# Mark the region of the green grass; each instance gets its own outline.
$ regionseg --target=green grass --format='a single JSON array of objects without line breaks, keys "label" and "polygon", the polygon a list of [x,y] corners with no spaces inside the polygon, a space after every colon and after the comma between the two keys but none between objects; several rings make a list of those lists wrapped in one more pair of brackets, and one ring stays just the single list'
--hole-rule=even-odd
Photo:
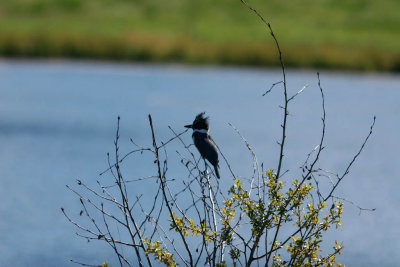
[{"label": "green grass", "polygon": [[[0,55],[5,56],[100,58],[104,59],[127,60],[222,64],[276,66],[278,62],[276,50],[266,28],[259,19],[237,0],[204,0],[198,1],[176,0],[1,0],[0,5]],[[293,67],[341,68],[364,70],[400,71],[400,0],[325,0],[321,1],[301,0],[254,0],[250,2],[271,24],[282,46],[286,64]]]}]

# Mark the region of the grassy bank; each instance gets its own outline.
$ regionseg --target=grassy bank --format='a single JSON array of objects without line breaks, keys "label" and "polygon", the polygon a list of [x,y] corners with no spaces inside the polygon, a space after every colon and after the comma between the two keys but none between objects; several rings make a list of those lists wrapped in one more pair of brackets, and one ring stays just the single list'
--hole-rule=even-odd
[{"label": "grassy bank", "polygon": [[[275,66],[278,64],[276,50],[265,28],[256,17],[237,0],[201,1],[159,0],[1,0],[0,5],[0,55],[8,57],[63,57],[147,61],[224,64]],[[287,65],[294,67],[340,68],[368,70],[400,71],[400,17],[397,13],[400,9],[400,1],[394,0],[377,1],[369,0],[326,0],[322,1],[300,0],[255,0],[251,2],[271,23],[282,45]]]}]

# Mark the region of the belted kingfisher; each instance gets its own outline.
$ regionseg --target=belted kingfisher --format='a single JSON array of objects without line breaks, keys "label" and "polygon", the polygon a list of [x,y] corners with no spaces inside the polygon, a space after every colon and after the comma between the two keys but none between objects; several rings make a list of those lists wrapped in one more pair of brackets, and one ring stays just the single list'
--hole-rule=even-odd
[{"label": "belted kingfisher", "polygon": [[209,128],[208,117],[203,117],[205,113],[203,112],[198,114],[195,119],[191,125],[185,125],[186,128],[192,128],[193,130],[192,138],[195,145],[198,150],[203,158],[208,160],[214,167],[217,178],[220,178],[218,167],[218,154],[216,145],[209,133]]}]

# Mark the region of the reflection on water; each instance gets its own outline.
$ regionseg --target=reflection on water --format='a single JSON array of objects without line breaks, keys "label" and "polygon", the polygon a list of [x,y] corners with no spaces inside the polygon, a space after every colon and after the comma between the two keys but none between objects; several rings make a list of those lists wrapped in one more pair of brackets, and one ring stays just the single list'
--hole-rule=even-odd
[{"label": "reflection on water", "polygon": [[[279,106],[281,99],[278,89],[265,97],[261,97],[271,84],[281,79],[279,71],[257,69],[173,67],[60,62],[25,62],[1,61],[0,66],[0,233],[0,266],[70,266],[69,259],[73,258],[96,264],[111,258],[112,252],[107,247],[79,239],[75,235],[75,230],[60,213],[60,206],[79,214],[79,201],[65,189],[65,184],[73,184],[76,178],[94,182],[106,165],[106,153],[112,150],[116,118],[121,115],[121,152],[130,151],[129,136],[139,143],[149,142],[148,113],[152,114],[158,137],[170,138],[169,125],[180,131],[198,112],[205,111],[211,116],[212,134],[238,174],[244,177],[252,173],[251,156],[227,123],[231,122],[237,127],[255,149],[259,159],[273,169],[277,162],[278,148],[275,141],[279,138],[281,113]],[[363,154],[337,192],[367,208],[377,208],[376,212],[364,212],[360,215],[354,206],[346,205],[343,230],[328,233],[330,239],[343,240],[346,247],[340,261],[351,266],[394,266],[400,259],[398,252],[400,248],[400,215],[397,211],[400,200],[398,175],[400,168],[398,161],[399,141],[399,119],[400,76],[329,73],[322,72],[320,77],[325,90],[327,113],[327,127],[326,146],[321,163],[326,169],[341,171],[357,150],[366,135],[373,116],[377,115],[376,129]],[[294,93],[306,83],[311,85],[297,98],[290,111],[286,168],[295,169],[318,141],[320,125],[320,104],[316,74],[311,71],[288,71],[289,90]],[[228,172],[223,165],[220,172]],[[191,141],[188,133],[184,138]]]}]

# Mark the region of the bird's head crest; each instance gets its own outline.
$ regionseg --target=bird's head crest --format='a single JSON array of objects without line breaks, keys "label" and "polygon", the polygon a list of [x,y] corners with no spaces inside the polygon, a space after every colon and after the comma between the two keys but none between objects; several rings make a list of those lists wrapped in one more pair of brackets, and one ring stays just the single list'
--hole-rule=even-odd
[{"label": "bird's head crest", "polygon": [[203,113],[198,114],[192,124],[193,129],[204,129],[208,130],[209,128],[209,123],[208,121],[209,117],[205,117],[205,112],[201,112]]}]

